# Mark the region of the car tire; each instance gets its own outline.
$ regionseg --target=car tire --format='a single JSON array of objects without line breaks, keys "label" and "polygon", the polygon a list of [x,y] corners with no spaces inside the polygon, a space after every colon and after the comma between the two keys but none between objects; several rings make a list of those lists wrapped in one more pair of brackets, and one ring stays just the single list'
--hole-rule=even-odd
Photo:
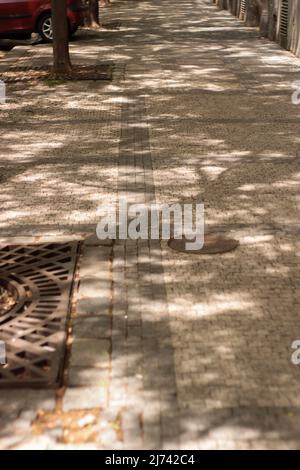
[{"label": "car tire", "polygon": [[[52,21],[51,14],[47,14],[42,17],[38,22],[37,31],[40,36],[43,40],[44,41],[49,43],[52,42],[53,38],[52,25]],[[71,39],[76,33],[78,29],[78,26],[74,26],[73,28],[70,28],[69,33],[69,38]]]},{"label": "car tire", "polygon": [[38,23],[37,27],[37,31],[41,37],[44,41],[49,43],[52,42],[53,37],[52,24],[52,20],[51,15],[50,13],[41,17]]}]

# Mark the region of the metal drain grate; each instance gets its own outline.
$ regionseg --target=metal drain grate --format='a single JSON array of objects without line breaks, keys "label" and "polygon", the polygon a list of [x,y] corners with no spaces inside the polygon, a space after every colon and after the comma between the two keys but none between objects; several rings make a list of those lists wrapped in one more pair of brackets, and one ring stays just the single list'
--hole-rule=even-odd
[{"label": "metal drain grate", "polygon": [[0,388],[24,386],[55,387],[59,385],[64,360],[67,322],[70,309],[70,299],[71,295],[78,248],[78,243],[50,244],[23,246],[8,246],[0,247],[0,278],[6,289],[15,292],[17,302],[11,309],[0,316],[0,340],[4,342],[6,349],[6,366],[0,366]]}]

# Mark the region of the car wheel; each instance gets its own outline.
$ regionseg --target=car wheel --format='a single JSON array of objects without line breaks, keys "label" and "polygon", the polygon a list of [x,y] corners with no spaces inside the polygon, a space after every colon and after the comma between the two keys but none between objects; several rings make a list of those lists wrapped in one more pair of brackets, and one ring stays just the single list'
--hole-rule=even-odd
[{"label": "car wheel", "polygon": [[48,15],[43,16],[39,21],[37,30],[42,39],[47,42],[52,42],[53,38],[52,21],[51,14],[46,14]]}]

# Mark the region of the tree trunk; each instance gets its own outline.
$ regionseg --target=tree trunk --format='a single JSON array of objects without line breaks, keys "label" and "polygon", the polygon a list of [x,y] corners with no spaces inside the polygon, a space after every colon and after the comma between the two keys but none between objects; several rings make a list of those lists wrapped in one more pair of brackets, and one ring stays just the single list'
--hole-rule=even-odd
[{"label": "tree trunk", "polygon": [[90,27],[98,28],[99,26],[99,1],[97,0],[89,0],[89,3],[87,12],[85,18],[85,26]]},{"label": "tree trunk", "polygon": [[260,22],[259,15],[259,9],[257,0],[249,0],[249,2],[246,9],[245,22],[247,26],[259,26],[259,20]]},{"label": "tree trunk", "polygon": [[67,0],[52,0],[52,15],[53,37],[53,45],[54,67],[54,73],[58,76],[70,73],[72,69],[69,52],[69,28],[67,16]]},{"label": "tree trunk", "polygon": [[279,4],[278,0],[268,0],[269,12],[269,20],[268,35],[269,39],[273,40],[274,42],[276,39],[277,28],[278,14],[278,8]]},{"label": "tree trunk", "polygon": [[245,18],[245,22],[247,26],[260,26],[262,34],[267,34],[268,10],[268,0],[249,0],[246,9]]},{"label": "tree trunk", "polygon": [[260,19],[260,25],[259,23],[260,28],[260,32],[262,36],[267,37],[268,35],[268,27],[270,19],[269,14],[269,7],[268,0],[258,0],[259,11]]},{"label": "tree trunk", "polygon": [[237,12],[237,0],[230,0],[229,2],[229,6],[228,8],[231,13],[236,16]]}]

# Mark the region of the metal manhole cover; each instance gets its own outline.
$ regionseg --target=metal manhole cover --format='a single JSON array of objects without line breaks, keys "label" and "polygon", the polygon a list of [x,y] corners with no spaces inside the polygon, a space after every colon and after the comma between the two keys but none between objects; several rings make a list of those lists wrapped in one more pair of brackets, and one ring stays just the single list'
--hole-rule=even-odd
[{"label": "metal manhole cover", "polygon": [[169,247],[176,251],[192,254],[220,254],[225,253],[231,251],[235,249],[239,246],[239,242],[234,239],[225,237],[224,235],[217,233],[209,233],[205,234],[204,241],[204,247],[200,250],[186,250],[186,243],[191,242],[185,238],[179,239],[170,239],[168,243]]},{"label": "metal manhole cover", "polygon": [[5,343],[6,355],[6,364],[0,367],[0,388],[15,387],[55,387],[59,386],[64,361],[67,323],[70,309],[73,281],[78,249],[78,242],[64,244],[50,244],[23,246],[8,246],[0,247],[0,278],[8,291],[15,291],[16,301],[14,306],[0,316],[0,340]]}]

